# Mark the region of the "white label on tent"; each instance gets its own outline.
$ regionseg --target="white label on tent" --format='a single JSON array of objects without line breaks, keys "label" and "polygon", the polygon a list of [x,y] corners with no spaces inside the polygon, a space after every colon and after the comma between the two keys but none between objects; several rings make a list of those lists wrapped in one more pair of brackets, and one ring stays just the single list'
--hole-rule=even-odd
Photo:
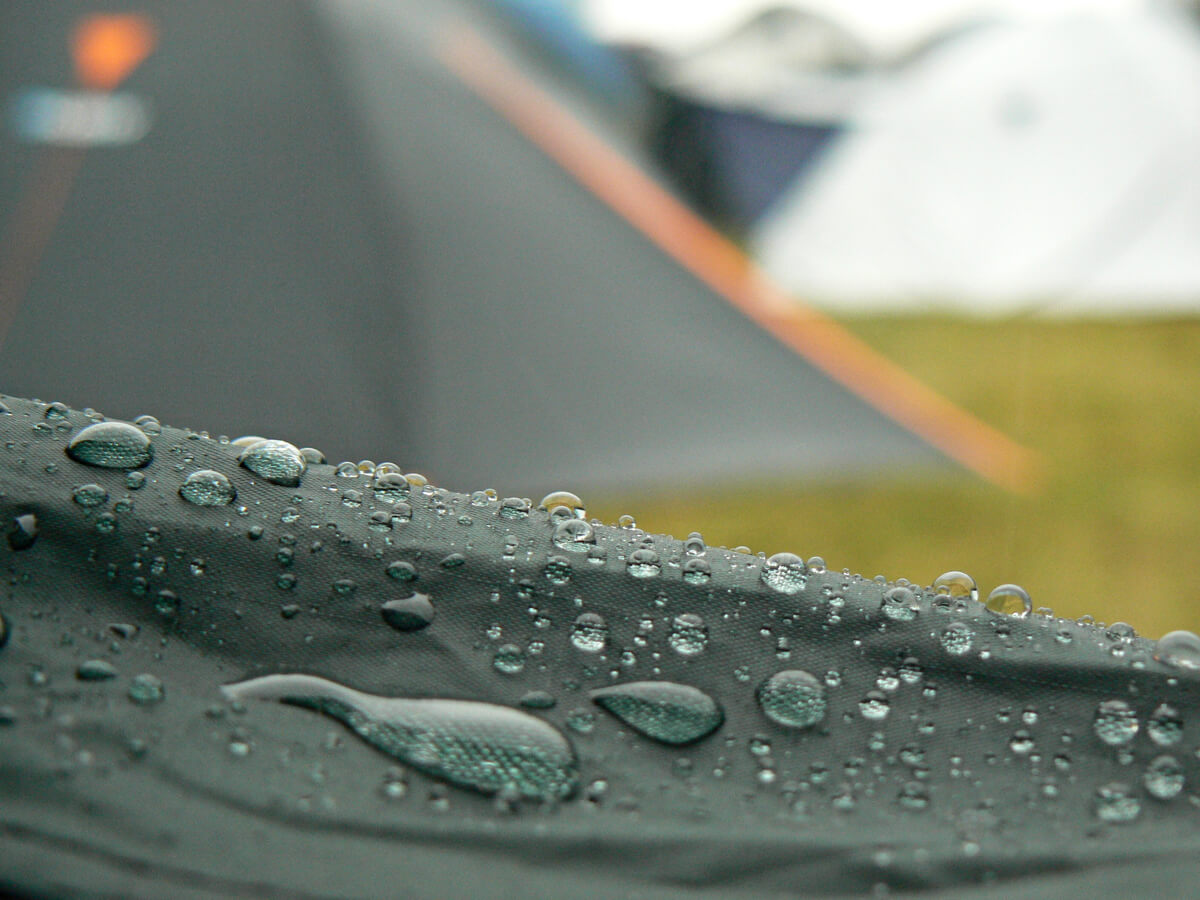
[{"label": "white label on tent", "polygon": [[78,91],[67,91],[43,87],[21,89],[15,94],[9,105],[9,124],[18,138],[33,143],[80,147],[129,145],[139,140],[149,131],[150,115],[148,104],[139,97],[126,93]]}]

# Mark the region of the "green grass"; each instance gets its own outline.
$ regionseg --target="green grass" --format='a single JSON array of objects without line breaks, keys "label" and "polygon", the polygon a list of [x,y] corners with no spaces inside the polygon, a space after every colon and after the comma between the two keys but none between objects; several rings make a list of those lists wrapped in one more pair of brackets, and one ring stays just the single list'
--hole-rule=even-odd
[{"label": "green grass", "polygon": [[945,569],[961,569],[974,575],[984,593],[1004,581],[1021,584],[1032,594],[1035,606],[1047,606],[1063,617],[1090,614],[1105,622],[1126,621],[1151,638],[1180,627],[1200,631],[1200,319],[1082,322],[1027,320],[976,321],[940,316],[854,319],[844,323],[864,340],[953,401],[1042,455],[1045,471],[1042,487],[1033,496],[1016,496],[967,474],[845,483],[798,482],[638,497],[590,498],[589,512],[609,521],[631,512],[645,530],[682,536],[700,530],[710,544],[823,556],[833,568],[928,583]]}]

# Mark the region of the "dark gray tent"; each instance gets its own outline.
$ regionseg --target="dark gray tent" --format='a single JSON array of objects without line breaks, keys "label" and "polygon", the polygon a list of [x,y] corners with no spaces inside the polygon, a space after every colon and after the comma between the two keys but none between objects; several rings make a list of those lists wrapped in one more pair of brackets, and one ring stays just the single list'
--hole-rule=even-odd
[{"label": "dark gray tent", "polygon": [[254,433],[314,444],[336,459],[383,455],[452,485],[492,485],[506,493],[559,484],[590,487],[941,465],[949,458],[1010,484],[1022,466],[1020,448],[910,385],[825,320],[780,313],[733,251],[611,147],[577,126],[565,146],[547,122],[603,119],[468,5],[415,3],[139,3],[136,9],[156,35],[152,50],[134,66],[89,69],[67,51],[82,21],[108,4],[24,0],[0,7],[0,95],[7,104],[0,149],[0,384],[9,392],[96,406],[126,418],[151,410],[170,422],[232,435]]},{"label": "dark gray tent", "polygon": [[1113,898],[1190,896],[1200,874],[1197,810],[1200,637],[1179,633],[1154,645],[1126,628],[988,611],[974,598],[810,568],[794,556],[768,560],[466,495],[335,473],[327,464],[291,471],[286,448],[251,449],[241,466],[236,447],[170,428],[152,434],[65,408],[4,397],[0,412],[0,530],[0,892],[27,897],[650,898],[744,900],[805,897]]}]

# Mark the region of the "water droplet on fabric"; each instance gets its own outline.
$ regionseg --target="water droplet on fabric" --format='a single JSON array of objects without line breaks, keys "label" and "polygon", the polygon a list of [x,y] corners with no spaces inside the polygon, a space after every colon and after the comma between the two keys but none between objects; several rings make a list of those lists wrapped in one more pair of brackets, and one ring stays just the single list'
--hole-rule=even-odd
[{"label": "water droplet on fabric", "polygon": [[1130,786],[1119,783],[1110,783],[1102,786],[1097,790],[1095,798],[1095,814],[1101,821],[1118,824],[1130,822],[1137,818],[1141,810],[1141,803]]},{"label": "water droplet on fabric", "polygon": [[521,519],[525,518],[529,515],[531,504],[523,498],[510,497],[501,500],[497,513],[500,518],[511,520]]},{"label": "water droplet on fabric", "polygon": [[125,469],[137,469],[148,465],[153,457],[153,448],[150,438],[140,429],[128,422],[110,421],[89,425],[76,434],[66,448],[67,455],[76,462],[97,467]]},{"label": "water droplet on fabric", "polygon": [[1162,754],[1149,763],[1143,775],[1143,784],[1150,795],[1161,800],[1168,800],[1178,795],[1183,790],[1185,778],[1183,765],[1173,756]]},{"label": "water droplet on fabric", "polygon": [[648,578],[658,576],[661,571],[661,566],[659,556],[654,550],[647,548],[640,548],[630,553],[627,563],[627,570],[630,575],[640,578]]},{"label": "water droplet on fabric", "polygon": [[268,482],[279,485],[293,487],[298,486],[307,468],[307,462],[297,447],[287,442],[276,440],[262,440],[244,448],[238,458],[239,464]]},{"label": "water droplet on fabric", "polygon": [[816,677],[804,670],[783,670],[771,676],[758,689],[756,698],[764,714],[776,723],[792,728],[808,728],[821,722],[825,717],[827,704],[824,687]]},{"label": "water droplet on fabric", "polygon": [[711,579],[711,565],[708,560],[701,557],[694,557],[687,560],[682,567],[681,577],[684,582],[694,585],[700,585],[708,583]]},{"label": "water droplet on fabric", "polygon": [[394,580],[404,583],[415,581],[418,577],[417,569],[411,563],[397,560],[389,564],[385,570],[387,575]]},{"label": "water droplet on fabric", "polygon": [[92,483],[77,486],[73,489],[72,496],[74,502],[79,505],[88,508],[102,505],[108,501],[108,492],[102,486]]},{"label": "water droplet on fabric", "polygon": [[683,656],[688,657],[699,655],[706,649],[708,641],[708,631],[707,626],[702,617],[694,614],[680,614],[673,619],[671,631],[668,637],[668,642],[672,649]]},{"label": "water droplet on fabric", "polygon": [[888,618],[899,621],[911,621],[917,617],[919,610],[919,604],[915,594],[911,589],[902,586],[893,588],[884,593],[881,603],[881,612]]},{"label": "water droplet on fabric", "polygon": [[160,702],[165,698],[165,688],[161,680],[152,674],[140,674],[132,678],[128,691],[128,698],[137,705],[148,705]]},{"label": "water droplet on fabric", "polygon": [[1200,669],[1200,637],[1191,631],[1183,630],[1177,630],[1164,635],[1157,643],[1155,658],[1165,664],[1176,667],[1190,669]]},{"label": "water droplet on fabric", "polygon": [[978,590],[976,582],[969,574],[955,570],[943,573],[935,579],[932,586],[935,592],[953,597],[967,597],[973,600],[978,600]]},{"label": "water droplet on fabric", "polygon": [[657,741],[672,745],[683,745],[699,740],[715,731],[724,720],[723,713],[716,701],[707,694],[694,687],[666,681],[645,681],[610,686],[592,691],[589,696],[599,706],[637,731]]},{"label": "water droplet on fabric", "polygon": [[393,599],[383,604],[381,611],[382,617],[387,624],[398,631],[405,632],[417,631],[428,627],[434,619],[434,608],[427,595],[416,593],[407,598]]},{"label": "water droplet on fabric", "polygon": [[193,472],[187,476],[179,491],[180,496],[188,502],[198,506],[213,507],[228,505],[236,499],[237,491],[225,475],[214,470],[205,469]]},{"label": "water droplet on fabric", "polygon": [[1159,705],[1153,712],[1147,722],[1147,733],[1153,742],[1160,746],[1170,746],[1176,744],[1182,739],[1184,723],[1181,716],[1175,708],[1165,703]]},{"label": "water droplet on fabric", "polygon": [[1101,741],[1110,746],[1120,746],[1132,742],[1139,729],[1139,723],[1135,712],[1127,702],[1117,699],[1102,701],[1097,708],[1093,723],[1094,731]]},{"label": "water droplet on fabric", "polygon": [[368,744],[435,778],[489,795],[501,793],[546,802],[567,798],[578,787],[578,765],[573,748],[563,734],[543,720],[512,708],[486,703],[459,700],[390,698],[368,694],[313,676],[288,674],[267,676],[222,688],[231,700],[272,700],[314,710],[342,722]]},{"label": "water droplet on fabric", "polygon": [[146,479],[146,475],[140,471],[134,470],[126,473],[125,480],[126,487],[130,490],[139,490],[145,485]]},{"label": "water droplet on fabric", "polygon": [[493,659],[493,665],[496,670],[504,674],[517,674],[524,670],[525,664],[525,653],[516,644],[505,644],[496,649]]},{"label": "water droplet on fabric", "polygon": [[683,543],[683,549],[686,556],[693,557],[703,556],[707,553],[707,548],[701,534],[693,531]]},{"label": "water droplet on fabric", "polygon": [[807,581],[807,566],[798,555],[784,552],[775,554],[767,559],[762,569],[761,580],[770,587],[779,592],[790,595],[798,593],[804,589]]},{"label": "water droplet on fabric", "polygon": [[859,702],[859,709],[862,716],[867,719],[877,721],[886,718],[890,711],[890,702],[885,694],[879,691],[869,691],[864,699]]},{"label": "water droplet on fabric", "polygon": [[51,421],[60,421],[65,420],[69,417],[70,409],[65,404],[56,401],[48,404],[44,412],[44,419]]},{"label": "water droplet on fabric", "polygon": [[1019,617],[1026,617],[1032,612],[1032,602],[1028,593],[1018,585],[1010,584],[1005,584],[997,587],[989,595],[986,601],[986,606],[989,611],[998,614]]},{"label": "water droplet on fabric", "polygon": [[584,553],[589,550],[589,545],[594,544],[596,540],[593,527],[587,522],[581,519],[563,519],[555,525],[552,537],[553,544],[561,549],[571,552]]},{"label": "water droplet on fabric", "polygon": [[10,522],[6,534],[7,542],[11,550],[16,551],[26,550],[33,546],[37,539],[39,531],[37,516],[32,513],[25,513],[14,517]]},{"label": "water droplet on fabric", "polygon": [[951,622],[940,634],[940,644],[946,652],[952,655],[959,656],[966,654],[971,649],[974,638],[974,632],[965,622]]},{"label": "water droplet on fabric", "polygon": [[162,433],[162,426],[159,420],[153,415],[142,415],[137,417],[133,420],[133,424],[149,435],[156,435]]},{"label": "water droplet on fabric", "polygon": [[582,651],[592,653],[601,652],[605,647],[608,639],[609,629],[603,617],[597,613],[584,613],[577,617],[573,625],[570,637],[572,645]]},{"label": "water droplet on fabric", "polygon": [[572,573],[570,560],[562,556],[550,556],[543,570],[543,574],[550,583],[556,585],[564,585],[569,583]]},{"label": "water droplet on fabric", "polygon": [[537,509],[549,511],[552,515],[558,509],[565,509],[573,517],[581,520],[586,518],[586,511],[583,501],[575,494],[565,491],[556,491],[545,495],[539,504]]},{"label": "water droplet on fabric", "polygon": [[115,667],[107,661],[99,659],[93,659],[82,662],[76,669],[76,678],[82,681],[95,682],[111,680],[117,677],[118,673]]}]

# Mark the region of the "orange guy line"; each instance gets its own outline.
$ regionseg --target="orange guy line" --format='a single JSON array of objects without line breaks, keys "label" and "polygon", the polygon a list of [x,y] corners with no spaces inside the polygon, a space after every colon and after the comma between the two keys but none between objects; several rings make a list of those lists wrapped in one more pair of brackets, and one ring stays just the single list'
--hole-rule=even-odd
[{"label": "orange guy line", "polygon": [[771,284],[745,253],[661,187],[642,170],[602,141],[467,26],[461,24],[438,44],[438,57],[460,80],[565,171],[702,282],[785,345],[884,414],[990,482],[1019,493],[1035,489],[1039,465],[1034,453],[955,405],[868,346],[835,321]]}]

